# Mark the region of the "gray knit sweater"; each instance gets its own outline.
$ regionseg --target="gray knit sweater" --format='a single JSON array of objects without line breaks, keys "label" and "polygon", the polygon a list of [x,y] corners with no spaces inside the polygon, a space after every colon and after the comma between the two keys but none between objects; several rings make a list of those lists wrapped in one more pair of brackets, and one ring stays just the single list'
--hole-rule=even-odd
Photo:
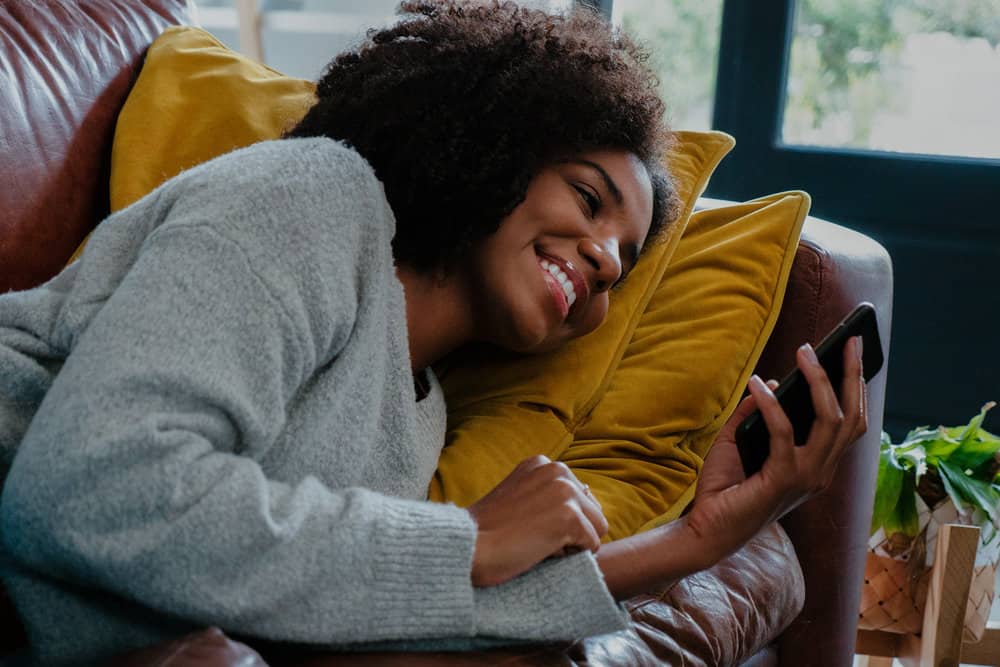
[{"label": "gray knit sweater", "polygon": [[475,589],[469,579],[476,527],[465,509],[424,501],[443,441],[444,408],[439,386],[416,402],[408,351],[404,295],[390,256],[395,222],[380,183],[361,155],[329,139],[299,139],[258,144],[188,171],[100,225],[81,260],[41,288],[0,296],[0,453],[12,461],[0,504],[4,581],[25,621],[38,659],[86,662],[209,624],[249,636],[326,645],[439,638],[449,647],[477,644],[473,638],[568,639],[623,628],[623,613],[608,594],[591,554],[548,560],[522,577],[495,588]]}]

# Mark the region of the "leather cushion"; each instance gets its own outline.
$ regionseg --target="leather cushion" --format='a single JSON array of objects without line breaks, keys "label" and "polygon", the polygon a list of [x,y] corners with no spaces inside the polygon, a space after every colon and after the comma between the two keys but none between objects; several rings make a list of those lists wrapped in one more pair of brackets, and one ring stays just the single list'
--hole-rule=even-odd
[{"label": "leather cushion", "polygon": [[244,644],[231,640],[217,628],[212,628],[190,634],[173,641],[127,653],[111,661],[105,667],[155,666],[160,667],[268,667],[258,653]]},{"label": "leather cushion", "polygon": [[58,272],[78,244],[108,209],[109,152],[115,121],[146,47],[167,25],[187,21],[187,0],[90,0],[81,3],[62,0],[0,2],[0,89],[5,97],[0,109],[0,232],[0,292],[36,286]]}]

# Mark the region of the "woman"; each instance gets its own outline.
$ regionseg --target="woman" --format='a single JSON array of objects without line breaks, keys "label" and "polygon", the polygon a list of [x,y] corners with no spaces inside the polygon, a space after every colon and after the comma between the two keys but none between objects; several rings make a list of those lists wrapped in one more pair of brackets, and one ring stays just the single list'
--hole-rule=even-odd
[{"label": "woman", "polygon": [[[677,522],[637,537],[600,546],[606,526],[598,505],[564,466],[539,458],[527,461],[469,510],[424,501],[444,435],[444,398],[428,366],[464,343],[481,340],[522,352],[545,351],[594,329],[605,317],[609,294],[676,211],[675,195],[658,162],[667,139],[653,81],[640,52],[591,13],[552,16],[507,5],[443,1],[403,3],[407,18],[333,61],[319,84],[317,104],[287,138],[238,151],[186,172],[100,226],[81,260],[42,288],[0,297],[0,390],[4,411],[2,442],[19,442],[0,505],[5,581],[27,625],[36,657],[46,661],[92,662],[208,624],[258,638],[326,645],[438,638],[566,639],[625,627],[615,600],[715,563],[824,484],[846,445],[865,427],[858,350],[850,348],[842,404],[805,348],[798,360],[812,386],[819,420],[805,447],[794,447],[786,418],[759,378],[711,452],[692,512]],[[732,424],[759,404],[772,431],[771,456],[762,472],[743,482],[732,441]]]}]

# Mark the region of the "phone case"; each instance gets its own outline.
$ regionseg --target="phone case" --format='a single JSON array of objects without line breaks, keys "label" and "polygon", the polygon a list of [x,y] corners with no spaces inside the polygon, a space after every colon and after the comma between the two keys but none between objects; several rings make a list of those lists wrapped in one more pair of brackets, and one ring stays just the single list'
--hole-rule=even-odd
[{"label": "phone case", "polygon": [[[878,331],[876,311],[870,302],[862,302],[815,347],[817,357],[824,368],[839,399],[844,372],[843,363],[843,347],[850,338],[860,335],[863,340],[863,375],[866,383],[879,372],[884,362],[882,346]],[[795,444],[804,445],[815,417],[809,385],[797,366],[781,382],[774,392],[793,426]],[[737,427],[735,438],[747,478],[760,470],[769,454],[769,435],[762,413],[755,411]]]}]

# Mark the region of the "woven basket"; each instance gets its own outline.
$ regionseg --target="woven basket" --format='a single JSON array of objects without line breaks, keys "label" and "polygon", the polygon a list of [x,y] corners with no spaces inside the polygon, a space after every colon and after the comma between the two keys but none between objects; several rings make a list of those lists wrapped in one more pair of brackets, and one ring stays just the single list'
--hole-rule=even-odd
[{"label": "woven basket", "polygon": [[[897,535],[889,539],[881,528],[870,538],[860,610],[859,629],[918,634],[922,631],[923,616],[931,575],[936,540],[941,524],[978,525],[970,515],[959,513],[952,503],[947,499],[930,510],[918,495],[917,499],[920,533],[911,540]],[[988,543],[979,542],[965,617],[963,641],[977,641],[982,637],[994,598],[994,584],[1000,553],[1000,539],[995,532]]]}]

